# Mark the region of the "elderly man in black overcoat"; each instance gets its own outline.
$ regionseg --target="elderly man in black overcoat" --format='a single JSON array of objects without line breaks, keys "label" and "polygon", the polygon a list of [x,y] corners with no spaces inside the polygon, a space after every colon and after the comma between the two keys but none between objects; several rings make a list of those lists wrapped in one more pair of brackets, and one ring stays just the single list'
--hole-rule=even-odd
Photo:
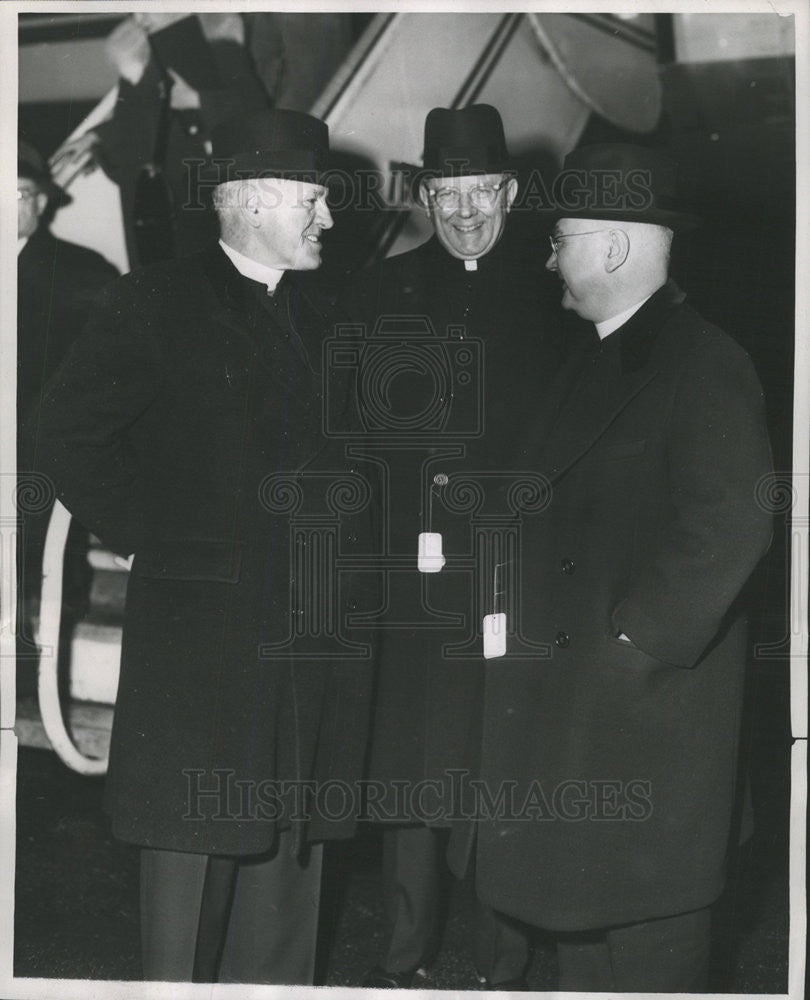
[{"label": "elderly man in black overcoat", "polygon": [[134,553],[126,606],[119,691],[113,728],[106,796],[115,836],[142,847],[141,909],[145,978],[169,980],[213,979],[220,950],[219,981],[303,983],[312,982],[323,844],[306,843],[351,830],[351,816],[332,826],[333,812],[304,800],[298,782],[356,779],[365,746],[370,679],[358,645],[353,660],[331,658],[335,638],[300,626],[312,621],[312,605],[337,600],[334,577],[296,579],[308,569],[305,558],[291,571],[290,516],[296,496],[321,513],[310,488],[338,487],[345,471],[350,491],[363,493],[356,474],[332,465],[321,426],[321,344],[332,328],[331,305],[307,279],[320,265],[323,233],[333,226],[322,180],[329,148],[326,124],[306,114],[279,109],[238,118],[215,129],[210,177],[222,238],[205,253],[134,272],[112,286],[45,394],[38,432],[39,454],[66,507],[118,552]]},{"label": "elderly man in black overcoat", "polygon": [[480,822],[459,827],[451,846],[453,868],[462,871],[474,844],[477,893],[488,905],[559,934],[560,988],[578,991],[702,992],[707,982],[710,905],[721,893],[732,812],[746,652],[746,627],[739,599],[745,582],[770,543],[771,524],[757,494],[772,467],[760,386],[748,356],[730,337],[696,313],[667,274],[671,236],[696,220],[676,208],[675,164],[656,151],[610,144],[576,149],[564,162],[571,203],[560,207],[547,266],[563,283],[563,306],[593,323],[591,339],[567,361],[542,417],[531,422],[534,467],[550,481],[550,503],[524,530],[521,592],[528,634],[546,645],[546,655],[531,662],[497,657],[487,661],[479,774],[490,796],[472,795],[466,804]]},{"label": "elderly man in black overcoat", "polygon": [[[517,470],[525,468],[516,433],[530,405],[550,383],[562,353],[562,316],[553,286],[536,264],[536,240],[506,225],[519,189],[498,111],[487,104],[455,110],[434,108],[426,118],[418,197],[434,228],[434,237],[412,251],[382,261],[358,280],[349,312],[365,325],[366,343],[358,392],[369,423],[368,451],[384,466],[387,482],[385,519],[388,600],[381,626],[381,650],[375,697],[368,777],[390,790],[403,781],[412,791],[426,788],[422,799],[376,811],[372,817],[388,823],[383,835],[383,877],[388,936],[381,964],[365,977],[366,986],[408,986],[435,955],[447,826],[446,794],[433,795],[431,782],[448,789],[448,771],[466,766],[466,742],[480,662],[482,620],[477,596],[485,559],[477,558],[471,512],[450,501],[456,482],[473,480],[487,510],[503,516],[505,496]],[[475,923],[474,956],[480,978],[499,988],[520,985],[528,959],[527,938],[521,926],[482,907]],[[445,566],[438,573],[420,574],[417,557],[419,533],[441,534]]]}]

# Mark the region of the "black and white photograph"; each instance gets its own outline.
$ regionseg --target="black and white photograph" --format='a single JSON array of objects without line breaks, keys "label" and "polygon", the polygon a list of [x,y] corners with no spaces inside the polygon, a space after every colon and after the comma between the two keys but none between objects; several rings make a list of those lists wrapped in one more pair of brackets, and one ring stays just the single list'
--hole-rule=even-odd
[{"label": "black and white photograph", "polygon": [[[587,995],[806,996],[807,673],[810,542],[810,117],[810,10],[802,0],[568,2],[262,2],[258,0],[9,0],[0,12],[0,996],[9,1000],[329,997]],[[10,189],[17,155],[16,239]]]}]

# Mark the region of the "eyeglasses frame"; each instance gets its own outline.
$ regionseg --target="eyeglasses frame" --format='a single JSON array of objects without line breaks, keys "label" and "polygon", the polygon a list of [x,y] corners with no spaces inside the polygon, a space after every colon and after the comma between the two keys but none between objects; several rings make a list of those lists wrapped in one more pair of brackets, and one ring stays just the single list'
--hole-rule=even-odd
[{"label": "eyeglasses frame", "polygon": [[[448,187],[444,187],[434,191],[430,188],[426,188],[428,195],[435,203],[437,208],[441,211],[446,212],[455,211],[460,203],[462,192],[455,188]],[[492,207],[497,199],[497,195],[504,186],[508,184],[512,178],[510,175],[497,185],[477,185],[468,189],[466,193],[469,197],[472,191],[481,190],[493,192],[494,196],[491,202],[485,207]],[[439,204],[438,198],[444,191],[455,195],[455,204],[450,208],[445,208]],[[482,206],[476,204],[475,208],[481,208]],[[471,199],[471,203],[475,204]]]},{"label": "eyeglasses frame", "polygon": [[612,227],[608,229],[604,229],[574,233],[562,234],[558,236],[554,235],[549,235],[549,241],[553,255],[558,255],[558,245],[561,240],[579,236],[591,235],[605,232],[618,231],[625,232],[617,227]]}]

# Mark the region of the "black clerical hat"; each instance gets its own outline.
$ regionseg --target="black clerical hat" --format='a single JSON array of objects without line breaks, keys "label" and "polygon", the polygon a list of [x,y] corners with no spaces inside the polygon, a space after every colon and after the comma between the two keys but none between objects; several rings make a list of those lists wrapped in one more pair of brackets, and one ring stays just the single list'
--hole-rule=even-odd
[{"label": "black clerical hat", "polygon": [[699,217],[687,211],[679,192],[677,163],[656,149],[627,144],[605,144],[583,145],[565,156],[562,170],[555,180],[555,218],[568,218],[625,221],[662,225],[680,231],[691,229],[700,224]]},{"label": "black clerical hat", "polygon": [[208,161],[208,168],[216,184],[241,179],[272,177],[305,180],[318,184],[328,165],[329,142],[328,127],[323,121],[303,112],[277,108],[270,110],[264,110],[230,119],[214,127],[211,135],[212,151]]},{"label": "black clerical hat", "polygon": [[499,173],[509,169],[510,158],[506,145],[502,120],[498,111],[489,104],[477,104],[458,110],[435,108],[428,113],[425,123],[424,138],[424,173],[445,176],[454,176]]}]

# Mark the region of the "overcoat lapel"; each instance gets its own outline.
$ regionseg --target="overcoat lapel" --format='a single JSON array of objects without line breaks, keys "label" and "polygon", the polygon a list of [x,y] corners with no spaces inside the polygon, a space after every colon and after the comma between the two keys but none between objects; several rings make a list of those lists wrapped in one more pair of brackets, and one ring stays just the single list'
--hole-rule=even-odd
[{"label": "overcoat lapel", "polygon": [[218,245],[205,252],[203,266],[218,303],[214,320],[238,334],[249,349],[252,362],[279,387],[279,397],[287,401],[285,421],[293,437],[307,441],[307,455],[304,462],[292,461],[298,472],[307,467],[325,450],[328,442],[321,434],[321,403],[323,388],[320,353],[323,337],[327,331],[327,319],[296,282],[296,274],[283,276],[272,298],[261,283],[244,278],[231,263]]},{"label": "overcoat lapel", "polygon": [[563,370],[558,385],[566,398],[560,400],[556,420],[551,427],[540,455],[540,469],[552,482],[558,479],[589,451],[633,399],[657,377],[658,369],[651,359],[652,346],[670,311],[683,301],[684,296],[671,280],[660,289],[620,328],[604,340],[597,350],[579,352],[570,367]]},{"label": "overcoat lapel", "polygon": [[[320,379],[318,352],[306,345],[306,338],[299,335],[298,326],[305,327],[311,316],[301,315],[308,311],[320,321],[322,317],[306,295],[289,285],[294,279],[287,275],[282,278],[274,297],[268,296],[261,284],[242,277],[218,246],[205,253],[204,267],[219,304],[217,320],[238,333],[247,341],[257,362],[286,388],[290,388],[291,375],[296,382],[300,376]],[[311,386],[305,394],[310,398]]]},{"label": "overcoat lapel", "polygon": [[31,276],[41,281],[43,269],[52,270],[55,263],[57,247],[55,239],[48,229],[41,227],[30,236],[18,257],[18,271],[20,275],[27,277]]},{"label": "overcoat lapel", "polygon": [[657,374],[656,368],[648,368],[623,376],[618,363],[618,353],[614,348],[598,353],[584,368],[547,439],[546,451],[541,460],[541,470],[552,482],[558,479],[590,449],[630,402]]}]

